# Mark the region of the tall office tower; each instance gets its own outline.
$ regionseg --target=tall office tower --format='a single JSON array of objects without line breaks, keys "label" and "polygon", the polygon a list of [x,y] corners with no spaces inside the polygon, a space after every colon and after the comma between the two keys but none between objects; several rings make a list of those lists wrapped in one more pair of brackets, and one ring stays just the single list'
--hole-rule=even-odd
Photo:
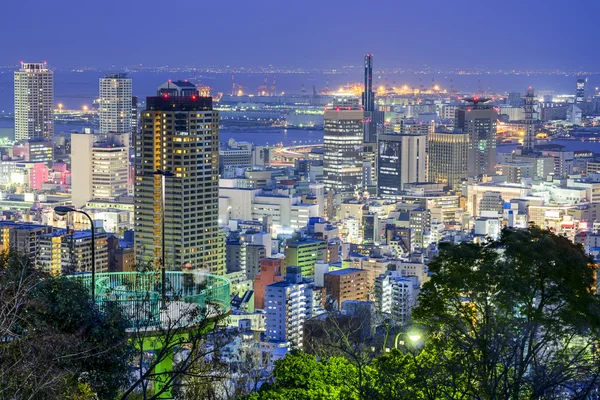
[{"label": "tall office tower", "polygon": [[427,135],[405,134],[387,134],[378,136],[377,188],[379,196],[387,197],[400,195],[404,189],[404,185],[408,183],[423,182],[427,181],[426,160],[426,147]]},{"label": "tall office tower", "polygon": [[585,94],[587,79],[586,77],[578,77],[576,83],[576,96],[575,103],[583,103],[585,100]]},{"label": "tall office tower", "polygon": [[[162,266],[163,232],[164,236],[165,264],[168,269],[176,269],[189,262],[195,267],[219,274],[225,273],[224,237],[218,230],[218,133],[219,119],[217,111],[213,111],[212,98],[198,96],[196,87],[191,82],[167,82],[160,86],[156,97],[147,97],[145,110],[141,112],[141,130],[135,137],[135,238],[136,262],[143,265],[152,265],[156,268]],[[173,176],[154,174],[159,171],[170,171]],[[164,215],[164,233],[162,227]],[[165,205],[163,210],[163,193]]]},{"label": "tall office tower", "polygon": [[344,94],[342,95],[334,95],[332,107],[325,110],[324,115],[324,183],[327,189],[332,189],[338,192],[353,192],[362,187],[363,159],[362,153],[363,149],[363,123],[364,113],[361,108],[357,97],[350,95]]},{"label": "tall office tower", "polygon": [[488,99],[473,98],[471,99],[464,99],[466,103],[457,111],[456,128],[469,135],[469,150],[467,162],[468,168],[468,176],[494,175],[495,173],[497,138],[497,127],[498,113],[492,105],[486,103]]},{"label": "tall office tower", "polygon": [[15,133],[15,141],[37,138],[43,138],[52,140],[54,131],[53,103],[54,101],[54,87],[53,72],[48,69],[46,63],[21,63],[21,67],[19,71],[15,71],[14,76]]},{"label": "tall office tower", "polygon": [[526,126],[522,153],[526,154],[534,152],[535,128],[534,119],[535,114],[534,109],[534,91],[530,86],[526,93],[524,106],[525,126]]},{"label": "tall office tower", "polygon": [[127,74],[119,73],[113,74],[106,74],[104,78],[100,78],[99,87],[99,109],[100,133],[105,134],[112,132],[121,133],[130,133],[132,129],[131,115],[132,111],[132,83],[131,79],[127,77]]},{"label": "tall office tower", "polygon": [[71,182],[72,204],[76,207],[83,207],[91,199],[112,201],[120,196],[128,194],[129,176],[129,133],[108,133],[105,141],[94,142],[94,134],[71,134]]},{"label": "tall office tower", "polygon": [[450,132],[434,132],[429,134],[428,139],[428,181],[442,183],[449,186],[453,190],[458,189],[460,181],[467,178],[467,163],[469,143],[469,135],[466,133]]}]

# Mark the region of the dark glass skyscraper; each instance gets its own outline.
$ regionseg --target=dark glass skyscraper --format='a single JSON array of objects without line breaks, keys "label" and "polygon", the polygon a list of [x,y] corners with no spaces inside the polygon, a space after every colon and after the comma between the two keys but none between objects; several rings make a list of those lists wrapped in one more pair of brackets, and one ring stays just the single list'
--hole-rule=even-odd
[{"label": "dark glass skyscraper", "polygon": [[377,139],[377,130],[378,124],[383,122],[383,114],[375,110],[375,95],[373,91],[373,55],[369,53],[365,55],[364,64],[364,87],[362,95],[362,102],[364,113],[364,132],[363,139],[364,143],[376,143]]},{"label": "dark glass skyscraper", "polygon": [[375,109],[374,103],[373,82],[372,74],[373,60],[373,55],[369,53],[365,55],[364,64],[364,90],[362,96],[362,103],[365,111],[374,111]]},{"label": "dark glass skyscraper", "polygon": [[492,105],[486,103],[489,99],[472,98],[474,99],[465,99],[465,104],[457,111],[456,124],[456,128],[464,132],[469,134],[468,171],[468,176],[495,175],[496,153],[497,127],[498,113]]}]

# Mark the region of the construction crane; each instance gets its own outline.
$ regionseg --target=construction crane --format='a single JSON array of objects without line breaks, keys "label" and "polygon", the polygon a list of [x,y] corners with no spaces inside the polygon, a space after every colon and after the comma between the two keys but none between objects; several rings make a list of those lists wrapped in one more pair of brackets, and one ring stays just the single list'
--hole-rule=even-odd
[{"label": "construction crane", "polygon": [[276,96],[276,76],[274,76],[272,85],[270,89],[270,95],[272,96]]},{"label": "construction crane", "polygon": [[231,95],[234,96],[239,96],[243,95],[243,87],[240,85],[235,83],[235,80],[233,72],[232,75],[232,91]]},{"label": "construction crane", "polygon": [[267,77],[265,74],[263,85],[259,86],[257,95],[260,96],[266,96],[267,94]]},{"label": "construction crane", "polygon": [[325,87],[319,91],[323,95],[328,95],[330,94],[329,83],[329,78],[330,80],[329,76],[326,80]]}]

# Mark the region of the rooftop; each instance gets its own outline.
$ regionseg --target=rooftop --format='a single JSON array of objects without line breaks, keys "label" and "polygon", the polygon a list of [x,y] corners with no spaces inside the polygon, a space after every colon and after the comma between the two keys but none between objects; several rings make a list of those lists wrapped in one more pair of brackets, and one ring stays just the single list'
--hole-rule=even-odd
[{"label": "rooftop", "polygon": [[339,276],[343,275],[352,274],[365,271],[366,273],[366,270],[354,268],[344,268],[346,269],[342,269],[334,271],[332,271],[325,274],[330,275],[334,275]]}]

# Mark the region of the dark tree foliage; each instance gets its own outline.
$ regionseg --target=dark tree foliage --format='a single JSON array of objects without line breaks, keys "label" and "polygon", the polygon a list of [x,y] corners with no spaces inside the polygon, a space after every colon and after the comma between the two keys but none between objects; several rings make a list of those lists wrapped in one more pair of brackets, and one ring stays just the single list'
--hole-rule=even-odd
[{"label": "dark tree foliage", "polygon": [[[482,244],[465,243],[459,245],[441,244],[440,255],[428,266],[433,276],[422,288],[418,305],[413,313],[415,326],[410,329],[421,331],[422,341],[378,356],[366,365],[358,364],[351,356],[343,355],[345,362],[339,362],[340,358],[323,356],[291,355],[277,362],[273,384],[264,385],[251,399],[323,398],[398,399],[461,399],[465,400],[536,399],[597,399],[600,380],[600,306],[595,286],[596,268],[592,258],[567,239],[547,231],[532,227],[526,230],[504,230],[500,239]],[[339,369],[335,376],[345,376],[340,382],[328,379],[331,360],[336,360]],[[361,390],[358,378],[359,365],[369,386],[369,391]],[[349,383],[354,389],[341,393],[331,387],[347,388]]]},{"label": "dark tree foliage", "polygon": [[499,241],[491,241],[483,245],[467,244],[442,246],[440,256],[428,266],[433,273],[432,279],[424,285],[414,314],[415,320],[430,331],[424,350],[435,354],[442,369],[428,384],[438,386],[443,398],[488,399],[527,399],[584,398],[597,388],[600,366],[597,348],[600,329],[600,310],[595,288],[596,266],[580,247],[573,244],[566,238],[533,227],[527,230],[504,230]]},{"label": "dark tree foliage", "polygon": [[73,393],[95,393],[99,398],[114,399],[118,390],[128,379],[127,364],[131,351],[125,331],[125,322],[117,308],[109,306],[100,314],[92,304],[89,292],[76,281],[63,278],[53,278],[36,269],[26,257],[13,253],[0,254],[0,357],[0,398],[24,398],[49,399],[74,397]]}]

